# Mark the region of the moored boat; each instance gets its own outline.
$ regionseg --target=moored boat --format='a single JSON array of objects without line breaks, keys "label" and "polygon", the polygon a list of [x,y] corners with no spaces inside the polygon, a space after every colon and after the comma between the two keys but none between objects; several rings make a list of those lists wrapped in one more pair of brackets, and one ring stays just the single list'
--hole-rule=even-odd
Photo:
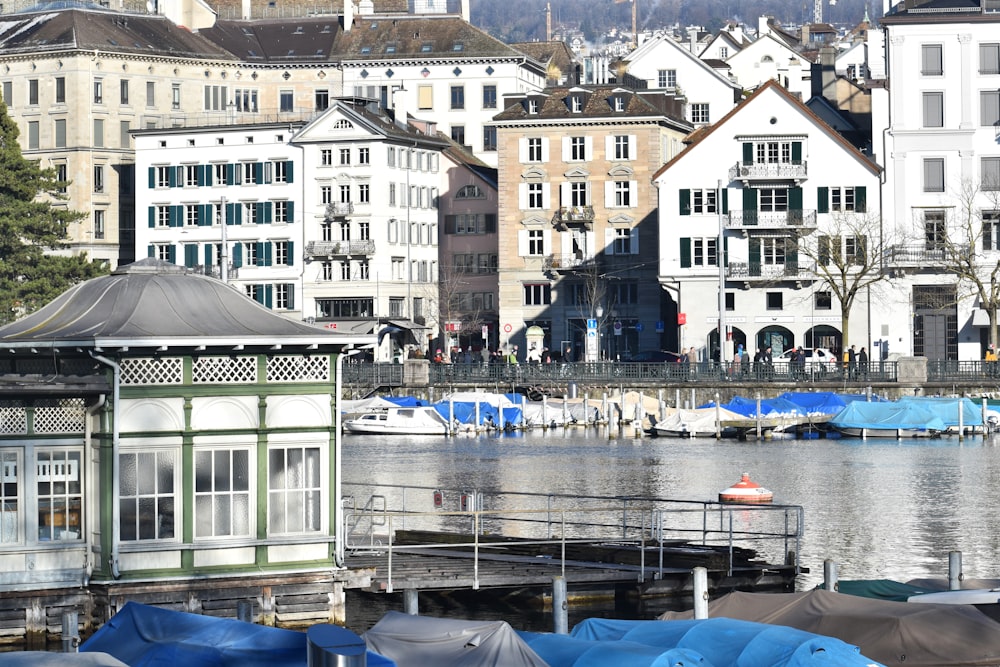
[{"label": "moored boat", "polygon": [[449,430],[449,422],[432,406],[411,406],[409,407],[393,407],[372,411],[344,421],[343,426],[344,430],[350,433],[362,434],[409,435],[446,435]]},{"label": "moored boat", "polygon": [[870,403],[857,401],[848,405],[828,422],[829,426],[846,436],[866,438],[913,438],[938,436],[947,430],[947,426],[940,417],[921,405],[910,402],[882,403]]}]

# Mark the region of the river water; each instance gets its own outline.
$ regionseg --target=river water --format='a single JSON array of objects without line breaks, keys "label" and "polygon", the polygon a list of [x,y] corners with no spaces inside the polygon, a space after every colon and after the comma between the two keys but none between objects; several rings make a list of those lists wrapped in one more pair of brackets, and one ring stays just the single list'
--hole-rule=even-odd
[{"label": "river water", "polygon": [[[901,581],[925,577],[947,577],[949,551],[961,551],[965,577],[994,578],[1000,574],[1000,531],[995,530],[1000,503],[1000,436],[905,440],[789,440],[751,441],[621,437],[599,428],[573,428],[502,435],[427,437],[345,436],[343,444],[343,480],[350,483],[408,485],[439,488],[473,488],[487,492],[523,492],[612,496],[622,495],[711,501],[748,471],[753,480],[774,492],[774,502],[804,507],[804,529],[799,562],[811,571],[798,579],[797,590],[806,590],[822,582],[824,559],[836,561],[841,579],[891,579]],[[349,600],[348,622],[351,627],[351,604]]]}]

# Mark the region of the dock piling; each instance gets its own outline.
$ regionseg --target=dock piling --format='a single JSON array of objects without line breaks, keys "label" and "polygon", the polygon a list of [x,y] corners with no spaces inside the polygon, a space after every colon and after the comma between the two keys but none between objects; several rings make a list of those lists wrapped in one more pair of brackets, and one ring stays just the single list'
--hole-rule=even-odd
[{"label": "dock piling", "polygon": [[948,573],[949,583],[949,590],[961,590],[961,583],[964,578],[962,571],[962,551],[951,551],[949,554],[949,569]]},{"label": "dock piling", "polygon": [[824,578],[824,585],[827,591],[839,591],[838,576],[838,568],[836,563],[830,559],[826,559],[823,564]]},{"label": "dock piling", "polygon": [[62,614],[62,627],[61,631],[62,649],[62,653],[77,653],[80,641],[78,619],[78,612],[66,612]]},{"label": "dock piling", "polygon": [[419,615],[418,592],[416,589],[406,589],[403,591],[404,613],[411,615]]},{"label": "dock piling", "polygon": [[568,635],[568,614],[567,591],[567,585],[565,577],[558,575],[553,577],[553,596],[552,601],[554,628],[554,634]]},{"label": "dock piling", "polygon": [[703,620],[708,618],[708,602],[709,598],[708,585],[708,573],[706,568],[702,567],[695,567],[693,570],[693,584],[694,618],[697,620]]}]

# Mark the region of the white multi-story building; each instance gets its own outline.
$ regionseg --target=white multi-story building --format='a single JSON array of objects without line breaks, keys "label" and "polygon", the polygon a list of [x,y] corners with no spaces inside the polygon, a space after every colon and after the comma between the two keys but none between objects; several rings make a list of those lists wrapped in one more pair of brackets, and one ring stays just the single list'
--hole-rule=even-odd
[{"label": "white multi-story building", "polygon": [[850,314],[849,335],[843,336],[840,304],[829,285],[819,277],[834,257],[851,257],[866,250],[878,237],[878,208],[879,168],[773,80],[764,86],[658,171],[652,179],[659,190],[659,282],[677,303],[680,346],[697,348],[702,359],[712,359],[719,347],[718,325],[721,313],[733,345],[721,351],[731,360],[733,346],[740,344],[751,351],[770,346],[775,356],[795,345],[838,349],[846,338],[862,348],[899,303],[887,303],[894,294],[875,288],[861,291]]},{"label": "white multi-story building", "polygon": [[299,130],[291,142],[303,151],[303,225],[305,229],[303,315],[340,331],[407,330],[413,335],[382,340],[377,359],[386,361],[408,343],[424,347],[442,328],[438,318],[438,196],[445,182],[441,166],[441,152],[448,143],[437,135],[433,123],[405,122],[406,114],[400,106],[391,117],[372,100],[336,99],[329,109]]},{"label": "white multi-story building", "polygon": [[930,359],[981,359],[987,344],[989,315],[967,281],[946,270],[948,249],[962,243],[970,250],[985,284],[1000,257],[1000,33],[1000,2],[981,0],[962,7],[933,0],[886,5],[881,34],[872,32],[885,51],[870,44],[873,102],[874,152],[885,169],[883,209],[886,228],[898,229],[910,241],[899,246],[893,264],[900,290],[911,306],[898,316],[888,332],[899,347]]},{"label": "white multi-story building", "polygon": [[134,132],[136,151],[136,202],[144,223],[136,226],[136,255],[154,257],[220,278],[267,307],[295,319],[301,319],[303,223],[302,150],[290,143],[295,124],[276,124],[140,130]]}]

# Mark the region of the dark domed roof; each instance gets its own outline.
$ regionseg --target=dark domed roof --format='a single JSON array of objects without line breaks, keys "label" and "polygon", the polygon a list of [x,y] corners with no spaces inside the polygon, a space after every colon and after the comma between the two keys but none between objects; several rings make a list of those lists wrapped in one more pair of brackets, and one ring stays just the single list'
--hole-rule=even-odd
[{"label": "dark domed roof", "polygon": [[375,336],[340,334],[278,315],[221,281],[207,276],[188,273],[184,267],[149,258],[118,269],[110,274],[76,285],[36,312],[0,329],[0,343],[9,347],[38,346],[130,347],[190,345],[226,346],[233,345],[345,345],[375,343]]}]

